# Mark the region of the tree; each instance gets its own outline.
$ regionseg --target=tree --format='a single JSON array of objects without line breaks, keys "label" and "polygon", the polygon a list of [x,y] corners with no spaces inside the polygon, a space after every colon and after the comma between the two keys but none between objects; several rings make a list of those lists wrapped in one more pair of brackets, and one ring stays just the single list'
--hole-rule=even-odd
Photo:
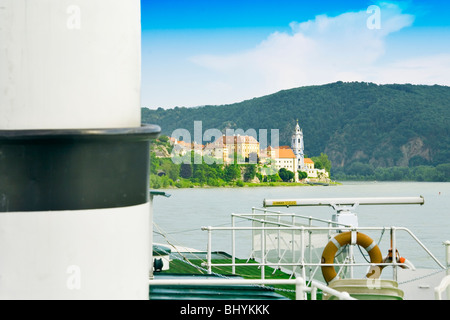
[{"label": "tree", "polygon": [[235,164],[231,164],[231,165],[226,166],[224,172],[224,180],[228,182],[234,181],[235,180],[239,178],[241,174],[239,166]]},{"label": "tree", "polygon": [[158,140],[164,143],[166,143],[170,140],[169,139],[167,136],[163,135],[162,135],[158,137]]},{"label": "tree", "polygon": [[285,182],[292,181],[294,179],[295,175],[293,172],[286,169],[285,168],[281,168],[278,173],[279,177]]},{"label": "tree", "polygon": [[319,157],[314,157],[310,158],[314,161],[314,167],[318,169],[324,169],[329,173],[330,173],[332,165],[330,160],[329,160],[327,155],[323,153],[321,153]]},{"label": "tree", "polygon": [[374,169],[372,165],[364,163],[358,162],[354,162],[347,167],[345,168],[345,172],[350,175],[354,175],[369,176],[373,174],[374,174]]},{"label": "tree", "polygon": [[278,182],[283,181],[279,176],[279,175],[280,174],[276,173],[272,175],[267,175],[265,181],[268,182]]},{"label": "tree", "polygon": [[188,179],[192,177],[193,173],[192,165],[191,164],[187,164],[183,163],[184,164],[181,164],[180,172],[180,176],[183,178]]},{"label": "tree", "polygon": [[179,178],[180,172],[180,166],[174,163],[168,159],[162,159],[162,162],[160,166],[160,169],[164,171],[168,177],[174,181],[175,181]]},{"label": "tree", "polygon": [[256,175],[256,165],[250,164],[248,165],[246,165],[244,176],[244,180],[246,181],[250,181],[254,179]]},{"label": "tree", "polygon": [[194,165],[193,176],[197,183],[198,182],[202,184],[206,182],[208,177],[207,176],[206,172],[205,174],[204,166],[199,164],[198,165]]},{"label": "tree", "polygon": [[450,181],[450,163],[445,163],[447,164],[443,164],[439,165],[436,167],[437,171],[441,174],[442,178],[441,182],[442,181]]},{"label": "tree", "polygon": [[154,152],[150,152],[150,173],[156,175],[159,168],[159,160]]},{"label": "tree", "polygon": [[299,171],[298,172],[298,176],[299,180],[302,180],[307,178],[308,176],[307,172]]}]

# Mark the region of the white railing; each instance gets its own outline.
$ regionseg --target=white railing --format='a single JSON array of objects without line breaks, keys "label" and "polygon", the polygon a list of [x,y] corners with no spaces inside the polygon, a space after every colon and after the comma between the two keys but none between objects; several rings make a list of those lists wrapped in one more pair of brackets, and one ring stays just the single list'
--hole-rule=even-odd
[{"label": "white railing", "polygon": [[443,299],[443,295],[442,295],[446,290],[447,300],[450,300],[450,241],[446,241],[442,244],[444,244],[446,251],[446,258],[447,272],[447,276],[443,279],[442,280],[439,286],[435,288],[435,299],[437,300],[441,300]]},{"label": "white railing", "polygon": [[[357,206],[364,205],[423,204],[425,200],[421,197],[411,197],[407,198],[385,198],[323,199],[264,200],[264,209],[253,208],[251,214],[232,214],[232,227],[202,227],[202,231],[208,231],[207,256],[207,261],[203,264],[211,275],[213,267],[232,266],[232,274],[236,274],[236,266],[258,266],[261,270],[261,280],[238,280],[250,282],[255,281],[261,284],[272,282],[284,282],[296,285],[297,298],[303,297],[306,291],[311,292],[312,299],[316,298],[317,288],[343,299],[349,298],[348,293],[341,293],[328,287],[323,284],[312,279],[319,268],[325,266],[333,266],[348,267],[352,277],[354,267],[360,266],[371,267],[376,265],[368,262],[362,263],[356,263],[353,254],[353,246],[349,246],[348,255],[344,263],[322,264],[319,257],[314,263],[311,236],[318,233],[329,240],[337,233],[345,231],[357,232],[372,231],[379,231],[383,235],[387,230],[390,234],[390,250],[395,254],[397,250],[397,232],[403,232],[410,236],[441,269],[447,269],[409,229],[401,227],[358,227],[357,217],[352,212]],[[230,263],[212,263],[212,231],[231,231],[232,258]],[[267,207],[276,207],[279,206],[331,206],[337,213],[332,220],[319,219],[314,217],[268,210]],[[237,231],[251,231],[253,240],[252,254],[260,252],[259,262],[236,263],[236,235]],[[283,280],[265,280],[265,266],[275,268],[292,267],[292,278],[295,274],[298,280],[293,279]],[[392,279],[397,282],[397,275],[398,267],[404,267],[411,268],[411,265],[393,260],[388,263],[377,263],[376,266],[381,267],[392,266]],[[436,290],[436,297],[442,298],[442,293],[446,290],[450,293],[450,280],[447,276]],[[236,227],[236,217],[253,223],[251,227]],[[269,254],[270,250],[278,250],[278,257],[276,262],[270,261]],[[307,267],[309,272],[309,287],[304,283]],[[265,237],[271,232],[277,231],[273,237],[268,236],[269,241],[273,241],[268,245]],[[448,255],[450,257],[450,243],[446,243]],[[291,255],[289,260],[283,258],[286,252]],[[326,224],[320,228],[312,224]],[[301,270],[300,274],[295,273],[297,268]],[[450,258],[447,258],[447,265],[449,265]],[[292,232],[292,236],[289,236],[287,232]],[[284,232],[283,237],[280,232]],[[289,241],[286,237],[291,237]]]},{"label": "white railing", "polygon": [[[306,239],[306,233],[311,233],[315,231],[338,231],[343,227],[307,227],[303,226],[249,227],[233,227],[202,227],[203,230],[208,232],[207,257],[207,262],[202,265],[207,267],[209,273],[212,273],[212,267],[216,267],[231,266],[234,275],[236,266],[261,266],[261,278],[264,279],[265,275],[264,266],[271,266],[280,267],[293,266],[300,267],[303,273],[302,275],[305,279],[304,271],[306,267],[316,267],[316,269],[323,266],[346,266],[352,268],[358,266],[364,266],[369,267],[374,265],[369,263],[356,263],[351,260],[352,264],[346,263],[324,264],[320,262],[316,263],[305,261],[305,251],[302,245],[299,260],[286,263],[279,262],[277,263],[266,261],[266,243],[263,232],[272,230],[283,231],[300,231],[302,240]],[[235,231],[249,230],[253,231],[258,230],[262,231],[261,252],[263,252],[260,263],[236,263],[235,248]],[[232,247],[233,245],[231,263],[212,264],[212,231],[233,231]],[[446,268],[431,252],[409,229],[402,227],[360,227],[358,228],[349,228],[348,231],[360,232],[363,231],[390,231],[392,248],[392,252],[396,252],[397,245],[396,240],[397,232],[402,231],[408,234],[436,263],[439,267],[445,270]],[[385,267],[389,266],[393,267],[393,280],[397,281],[397,267],[411,267],[404,263],[397,262],[395,258],[393,261],[388,263],[378,263],[375,265]],[[279,224],[269,220],[267,223],[274,224]]]},{"label": "white railing", "polygon": [[307,292],[311,292],[311,300],[317,300],[317,288],[328,294],[336,297],[340,300],[357,300],[350,296],[347,292],[340,292],[318,282],[313,281],[310,285],[310,287],[306,286],[305,280],[298,276],[296,279],[273,279],[269,280],[265,279],[220,279],[215,280],[209,279],[202,280],[186,279],[155,279],[149,280],[149,286],[173,286],[190,285],[194,286],[209,285],[225,286],[236,285],[295,285],[296,300],[306,300],[307,296]]},{"label": "white railing", "polygon": [[[442,295],[449,287],[450,289],[450,275],[448,276],[446,276],[441,282],[439,286],[435,288],[435,299],[438,300],[443,300],[443,295]],[[448,299],[449,301],[450,297],[447,297],[447,301]]]},{"label": "white railing", "polygon": [[[279,211],[275,211],[264,208],[258,208],[252,207],[252,214],[232,214],[232,228],[236,227],[236,220],[237,218],[250,221],[254,224],[261,224],[263,228],[267,226],[276,226],[278,246],[279,263],[281,262],[287,250],[285,249],[282,255],[280,242],[282,238],[280,234],[282,227],[290,228],[291,233],[291,237],[290,241],[291,251],[293,255],[292,259],[295,260],[295,246],[300,244],[295,238],[296,228],[292,228],[296,226],[300,228],[304,226],[313,227],[313,223],[323,224],[330,228],[333,226],[339,226],[343,228],[350,227],[347,225],[343,224],[327,219],[322,219],[310,216],[301,215],[294,213],[283,213]],[[267,229],[258,229],[253,226],[252,233],[259,230],[261,233],[261,247],[259,248],[261,252],[266,252],[267,247],[266,236],[266,231],[270,231]],[[232,259],[234,263],[236,255],[236,230],[232,230]],[[266,256],[261,253],[261,259],[263,263],[261,267],[261,272],[262,278],[264,278],[265,270],[265,266],[269,265],[266,260]],[[307,255],[310,262],[312,260],[312,251],[310,245],[307,253],[302,251],[301,256],[302,262]],[[306,237],[308,237],[308,242],[311,243],[312,231],[307,235],[302,231],[300,243],[305,243]],[[328,240],[332,239],[332,230],[333,229],[328,229]],[[294,271],[295,271],[299,263],[294,263],[289,265],[292,266]],[[254,247],[251,255],[256,252]],[[232,271],[234,274],[235,268],[233,265]],[[299,222],[305,222],[300,226]],[[304,273],[302,277],[307,277]],[[288,246],[286,242],[284,246]]]}]

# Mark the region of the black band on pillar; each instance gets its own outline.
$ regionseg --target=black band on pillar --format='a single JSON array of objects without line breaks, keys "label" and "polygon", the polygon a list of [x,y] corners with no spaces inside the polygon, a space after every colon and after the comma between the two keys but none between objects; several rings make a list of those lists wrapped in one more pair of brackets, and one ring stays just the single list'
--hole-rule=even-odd
[{"label": "black band on pillar", "polygon": [[149,150],[150,140],[156,138],[160,132],[160,127],[152,125],[147,125],[139,128],[79,130],[17,130],[0,131],[0,212],[47,211],[82,210],[124,207],[148,203],[149,177]]}]

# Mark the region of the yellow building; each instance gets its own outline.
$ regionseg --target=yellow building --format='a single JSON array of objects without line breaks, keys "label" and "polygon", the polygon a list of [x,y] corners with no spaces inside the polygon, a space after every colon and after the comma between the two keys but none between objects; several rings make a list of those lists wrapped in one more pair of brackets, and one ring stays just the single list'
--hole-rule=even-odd
[{"label": "yellow building", "polygon": [[313,159],[307,158],[304,159],[304,164],[307,169],[309,170],[313,170],[314,168],[314,162],[311,160]]},{"label": "yellow building", "polygon": [[[232,136],[225,136],[225,135],[215,141],[215,142],[208,144],[205,148],[206,153],[211,156],[217,158],[223,159],[224,163],[228,163],[233,161],[235,152],[241,159],[249,158],[253,154],[260,156],[260,144],[254,137],[250,136],[242,136],[238,135]],[[250,159],[256,162],[256,159]]]}]

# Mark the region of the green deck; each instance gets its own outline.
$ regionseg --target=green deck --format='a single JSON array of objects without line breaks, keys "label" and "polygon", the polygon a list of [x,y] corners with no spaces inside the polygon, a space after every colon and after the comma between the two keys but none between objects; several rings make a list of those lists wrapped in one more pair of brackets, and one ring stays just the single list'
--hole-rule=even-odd
[{"label": "green deck", "polygon": [[[155,278],[162,277],[185,277],[189,275],[195,275],[204,277],[209,276],[207,272],[193,266],[192,265],[206,269],[200,265],[207,260],[205,258],[205,252],[196,256],[188,257],[189,261],[188,263],[179,259],[173,258],[170,263],[170,269],[168,270],[155,273]],[[248,263],[248,266],[236,266],[236,274],[233,276],[231,266],[221,266],[212,268],[212,274],[228,277],[234,277],[238,276],[247,279],[261,279],[261,270],[259,266],[251,266],[256,262],[239,259],[236,259],[236,263]],[[295,285],[277,285],[275,286],[265,286],[270,289],[270,292],[274,292],[281,297],[291,299],[295,299]],[[278,270],[265,266],[265,279],[289,279],[291,275]],[[231,258],[225,254],[217,253],[213,255],[219,259],[212,259],[213,264],[231,263]],[[242,294],[242,287],[238,288],[235,288]],[[272,294],[272,298],[276,298],[276,296]],[[158,293],[161,291],[154,291],[154,293]],[[184,286],[182,289],[187,290]],[[252,299],[256,298],[252,295]],[[260,289],[262,287],[256,287]]]},{"label": "green deck", "polygon": [[[226,286],[210,285],[191,285],[173,286],[150,287],[150,300],[162,299],[169,300],[193,299],[198,300],[209,299],[232,300],[254,300],[263,299],[268,300],[295,299],[295,285],[277,285],[269,286],[247,285]],[[261,267],[253,260],[236,259],[234,263],[247,265],[243,266],[236,266],[234,275],[231,266],[213,266],[211,274],[207,272],[206,267],[202,265],[206,262],[206,252],[198,252],[194,253],[171,254],[169,270],[154,273],[155,279],[216,279],[220,278],[261,279]],[[379,288],[367,288],[367,279],[343,279],[334,281],[330,286],[336,290],[348,292],[354,298],[365,300],[403,300],[403,292],[398,289],[398,285],[395,281],[381,280],[383,285]],[[264,279],[291,279],[291,274],[266,266]],[[211,257],[212,264],[231,264],[232,258],[225,252],[213,252]],[[317,300],[328,299],[334,300],[335,296],[325,297],[319,289],[317,295]]]}]

